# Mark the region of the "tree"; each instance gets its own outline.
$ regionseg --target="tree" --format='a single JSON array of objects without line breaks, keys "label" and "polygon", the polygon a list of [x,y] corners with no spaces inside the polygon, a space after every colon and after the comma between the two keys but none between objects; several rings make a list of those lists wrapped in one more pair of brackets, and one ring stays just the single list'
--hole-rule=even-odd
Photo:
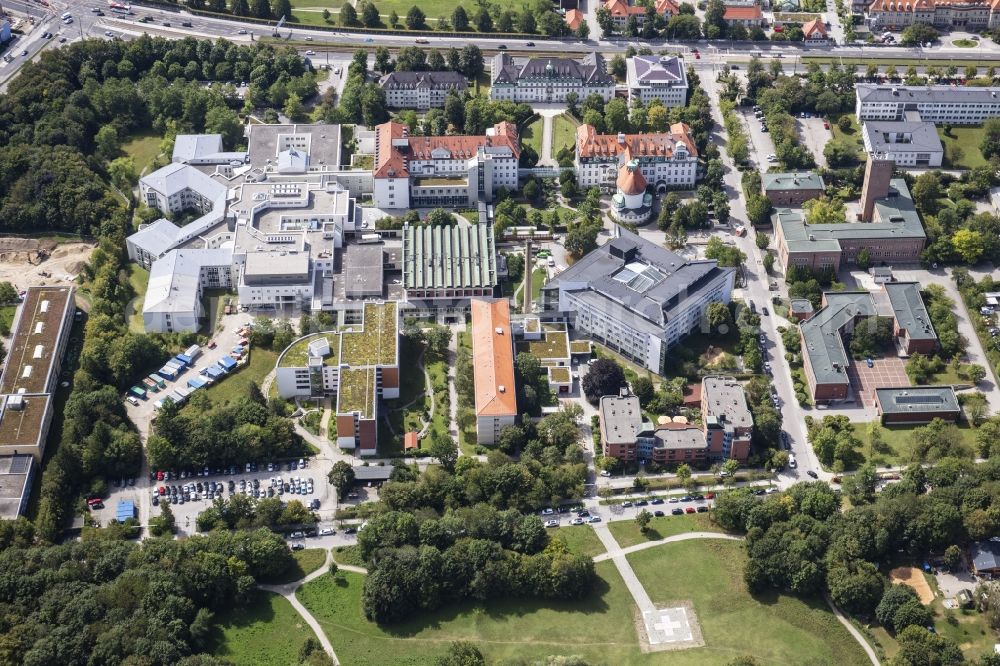
[{"label": "tree", "polygon": [[330,482],[337,490],[339,499],[343,499],[355,482],[355,473],[352,466],[348,463],[341,460],[334,464],[328,476]]},{"label": "tree", "polygon": [[957,571],[960,569],[962,562],[962,553],[958,546],[952,544],[946,548],[943,554],[943,561],[947,570],[952,571]]},{"label": "tree", "polygon": [[399,17],[398,13],[393,9],[389,15],[388,26],[394,28],[399,25]]},{"label": "tree", "polygon": [[762,259],[763,267],[767,273],[771,273],[773,269],[774,261],[774,254],[766,253]]},{"label": "tree", "polygon": [[987,376],[987,371],[983,366],[976,364],[970,364],[965,370],[966,375],[969,379],[969,380],[975,384],[981,383]]},{"label": "tree", "polygon": [[983,123],[982,132],[983,137],[980,144],[980,150],[986,159],[991,159],[995,156],[1000,154],[1000,118],[990,118]]},{"label": "tree", "polygon": [[324,21],[325,22],[329,22],[330,18],[331,18],[331,14],[328,8],[324,8],[322,14]]},{"label": "tree", "polygon": [[437,458],[444,469],[450,472],[452,472],[458,459],[458,451],[456,443],[449,436],[434,432],[431,437],[431,441],[428,451],[431,456]]},{"label": "tree", "polygon": [[406,18],[406,25],[409,30],[420,30],[426,28],[426,14],[418,7],[413,5],[407,13]]},{"label": "tree", "polygon": [[939,36],[938,31],[928,24],[918,23],[906,27],[902,30],[900,43],[904,46],[917,46],[922,44],[936,41]]},{"label": "tree", "polygon": [[486,7],[480,6],[473,17],[473,21],[475,24],[478,31],[482,33],[488,33],[493,31],[493,22],[491,13]]},{"label": "tree", "polygon": [[727,245],[717,236],[712,235],[709,239],[705,247],[704,256],[709,259],[715,259],[721,267],[737,267],[742,265],[746,260],[746,255],[734,245]]},{"label": "tree", "polygon": [[108,169],[109,176],[113,184],[121,190],[130,192],[137,177],[134,161],[131,157],[120,157],[115,159],[109,164]]},{"label": "tree", "polygon": [[648,531],[652,516],[649,511],[644,509],[636,515],[635,520],[636,525],[639,527],[641,533],[644,534]]},{"label": "tree", "polygon": [[616,54],[611,61],[608,68],[609,73],[617,78],[622,79],[626,76],[626,62],[624,58],[621,54]]},{"label": "tree", "polygon": [[728,307],[725,303],[719,302],[711,302],[706,309],[706,321],[710,330],[720,335],[725,335],[732,331],[733,323],[732,317]]},{"label": "tree", "polygon": [[986,244],[983,236],[980,232],[962,228],[956,231],[952,237],[952,244],[956,253],[961,257],[964,262],[971,265],[977,263],[982,256],[986,249]]},{"label": "tree", "polygon": [[655,397],[655,387],[649,377],[645,376],[639,376],[633,381],[631,386],[633,394],[639,398],[640,406],[644,407],[650,403]]},{"label": "tree", "polygon": [[843,202],[837,198],[832,199],[822,196],[808,201],[803,204],[803,208],[806,213],[806,220],[807,224],[825,224],[842,223],[846,222],[846,209]]},{"label": "tree", "polygon": [[9,282],[0,282],[0,304],[9,305],[18,302],[18,293],[15,287]]},{"label": "tree", "polygon": [[856,474],[848,477],[844,480],[844,488],[853,505],[869,504],[874,501],[878,482],[878,477],[874,463],[869,462],[859,468]]},{"label": "tree", "polygon": [[102,155],[107,159],[111,159],[119,152],[120,148],[118,133],[113,125],[108,124],[101,127],[95,135],[95,145]]},{"label": "tree", "polygon": [[885,582],[883,577],[872,563],[862,560],[846,561],[832,564],[827,574],[827,586],[834,602],[842,609],[853,615],[870,616],[882,598]]},{"label": "tree", "polygon": [[762,232],[758,232],[755,239],[755,243],[758,248],[759,249],[763,250],[767,248],[770,242],[770,238],[767,234]]},{"label": "tree", "polygon": [[346,26],[354,26],[357,22],[357,12],[354,6],[349,3],[345,3],[340,10],[340,22]]},{"label": "tree", "polygon": [[589,224],[581,222],[568,231],[565,237],[564,244],[567,251],[575,258],[579,258],[585,255],[597,247],[597,237],[601,229],[600,225],[594,224]]},{"label": "tree", "polygon": [[913,201],[922,212],[931,214],[935,214],[939,208],[939,204],[938,200],[943,197],[943,193],[938,173],[930,171],[921,174],[917,177],[911,190]]},{"label": "tree", "polygon": [[479,649],[472,643],[465,641],[456,641],[451,643],[446,654],[437,660],[437,666],[486,666],[486,659]]},{"label": "tree", "polygon": [[380,17],[379,12],[376,6],[373,2],[366,2],[363,4],[362,15],[362,22],[365,27],[370,28],[376,28],[380,23]]},{"label": "tree", "polygon": [[292,10],[290,0],[273,0],[272,13],[274,17],[279,19],[282,18],[290,19],[292,16]]},{"label": "tree", "polygon": [[588,400],[593,404],[597,404],[600,398],[607,395],[615,396],[619,395],[620,389],[627,384],[623,370],[614,360],[601,358],[591,364],[581,383],[582,389]]},{"label": "tree", "polygon": [[464,8],[459,4],[453,11],[451,20],[453,29],[457,31],[464,31],[468,29],[469,25],[469,21],[468,16]]}]

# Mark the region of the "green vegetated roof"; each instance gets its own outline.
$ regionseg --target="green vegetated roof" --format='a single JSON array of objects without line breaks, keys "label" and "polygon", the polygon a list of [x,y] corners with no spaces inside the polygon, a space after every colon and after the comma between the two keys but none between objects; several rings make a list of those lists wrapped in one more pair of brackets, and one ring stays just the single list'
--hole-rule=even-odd
[{"label": "green vegetated roof", "polygon": [[560,383],[569,383],[571,380],[571,374],[569,368],[563,367],[550,367],[548,370],[551,380]]},{"label": "green vegetated roof", "polygon": [[345,368],[340,371],[337,406],[337,414],[343,414],[357,412],[363,420],[374,418],[376,372],[374,368]]},{"label": "green vegetated roof", "polygon": [[574,354],[583,354],[592,352],[592,346],[591,341],[585,340],[570,341],[570,351]]},{"label": "green vegetated roof", "polygon": [[379,365],[389,366],[397,364],[398,328],[396,302],[365,304],[362,328],[361,331],[342,332],[341,361],[352,367]]},{"label": "green vegetated roof", "polygon": [[538,340],[522,340],[517,343],[517,351],[530,353],[542,361],[549,359],[565,359],[569,357],[569,347],[568,334],[564,331],[546,331],[542,339]]},{"label": "green vegetated roof", "polygon": [[311,342],[323,338],[328,338],[331,353],[323,359],[325,365],[339,365],[340,357],[340,333],[333,331],[329,332],[319,333],[304,337],[292,343],[283,353],[278,364],[283,367],[306,367],[309,356],[308,347]]}]

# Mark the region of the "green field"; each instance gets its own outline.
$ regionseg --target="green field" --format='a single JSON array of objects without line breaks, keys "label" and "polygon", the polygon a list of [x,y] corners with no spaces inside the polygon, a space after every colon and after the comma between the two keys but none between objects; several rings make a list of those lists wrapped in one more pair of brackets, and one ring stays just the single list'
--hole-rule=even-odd
[{"label": "green field", "polygon": [[421,613],[410,621],[383,628],[365,620],[361,608],[362,575],[341,571],[335,580],[326,574],[298,589],[297,597],[323,627],[341,663],[357,666],[432,666],[454,640],[470,640],[482,650],[489,663],[509,659],[542,660],[551,655],[580,655],[592,663],[624,666],[669,663],[670,653],[643,655],[640,651],[633,620],[633,602],[612,562],[601,562],[595,566],[599,576],[597,588],[589,599],[571,602],[546,602],[535,600],[504,600],[487,604],[459,603],[435,612]]},{"label": "green field", "polygon": [[216,616],[210,652],[239,666],[255,666],[261,664],[298,664],[298,651],[308,638],[315,637],[313,633],[287,600],[276,594],[260,592],[251,604]]},{"label": "green field", "polygon": [[[395,10],[399,18],[400,25],[404,25],[407,13],[414,6],[419,6],[426,16],[427,27],[432,30],[442,16],[450,21],[451,14],[458,3],[453,0],[435,0],[416,2],[412,0],[376,0],[375,4],[382,18],[383,27],[388,28],[389,15]],[[293,16],[292,22],[313,25],[338,25],[338,14],[341,7],[346,4],[346,0],[292,0]],[[329,22],[323,20],[322,13],[323,8],[329,9],[332,15]],[[475,3],[468,3],[465,7],[470,16],[475,10]],[[359,1],[356,5],[360,19],[361,10]]]},{"label": "green field", "polygon": [[260,385],[266,375],[274,369],[277,358],[277,352],[257,347],[251,350],[249,363],[245,366],[200,391],[208,397],[213,406],[226,404],[243,397],[247,395],[250,384]]},{"label": "green field", "polygon": [[568,115],[563,114],[553,118],[552,155],[554,159],[564,147],[571,149],[575,147],[578,123]]},{"label": "green field", "polygon": [[160,153],[160,144],[163,137],[151,131],[135,134],[125,139],[120,147],[127,156],[132,158],[138,175],[143,175]]},{"label": "green field", "polygon": [[808,600],[772,592],[754,597],[747,591],[743,578],[743,569],[746,557],[743,544],[735,541],[698,540],[673,543],[633,553],[627,557],[654,604],[666,605],[680,601],[691,601],[707,646],[671,653],[661,653],[664,662],[672,666],[722,664],[742,655],[751,654],[762,664],[836,664],[843,666],[870,664],[862,649],[836,619],[822,599]]},{"label": "green field", "polygon": [[352,565],[366,568],[367,564],[361,556],[359,547],[354,544],[349,546],[341,546],[334,548],[333,553],[334,561],[340,564]]},{"label": "green field", "polygon": [[944,147],[945,155],[943,164],[944,168],[965,169],[970,169],[981,166],[985,166],[989,163],[983,156],[980,149],[980,145],[983,136],[982,127],[952,127],[946,135],[945,128],[942,126],[938,128],[938,133]]},{"label": "green field", "polygon": [[604,546],[592,528],[588,525],[578,525],[556,528],[548,531],[551,539],[562,539],[566,544],[570,552],[593,557],[602,554],[606,551]]},{"label": "green field", "polygon": [[864,146],[859,125],[853,114],[853,113],[840,114],[845,115],[851,120],[851,125],[849,129],[845,131],[840,128],[837,122],[841,116],[839,115],[833,115],[830,119],[830,127],[834,140],[842,142],[855,147],[857,161],[861,161],[864,155],[863,150]]},{"label": "green field", "polygon": [[292,555],[293,559],[293,564],[284,574],[262,582],[270,584],[284,584],[293,582],[301,579],[323,566],[326,560],[326,550],[322,548],[308,548],[303,550],[293,551]]},{"label": "green field", "polygon": [[[888,450],[880,453],[870,451],[870,436],[868,431],[869,423],[856,423],[853,430],[862,443],[860,452],[866,459],[870,457],[877,465],[893,466],[904,465],[915,462],[914,457],[912,432],[916,426],[898,425],[882,427],[883,438]],[[971,453],[976,451],[975,431],[963,422],[958,427],[963,439]]]},{"label": "green field", "polygon": [[130,315],[129,320],[129,331],[136,333],[144,333],[144,324],[142,311],[142,307],[145,294],[147,288],[149,275],[148,271],[134,263],[130,263],[128,267],[129,273],[129,282],[133,289],[136,295],[133,301],[133,310]]},{"label": "green field", "polygon": [[539,117],[522,129],[521,133],[521,140],[522,146],[530,146],[540,158],[541,155],[541,146],[543,131],[544,119]]},{"label": "green field", "polygon": [[634,520],[613,521],[608,523],[609,529],[620,546],[626,547],[646,542],[659,540],[667,537],[689,532],[722,532],[723,530],[712,522],[707,513],[676,516],[670,515],[668,509],[668,515],[661,517],[653,517],[650,522],[648,531],[643,535]]}]

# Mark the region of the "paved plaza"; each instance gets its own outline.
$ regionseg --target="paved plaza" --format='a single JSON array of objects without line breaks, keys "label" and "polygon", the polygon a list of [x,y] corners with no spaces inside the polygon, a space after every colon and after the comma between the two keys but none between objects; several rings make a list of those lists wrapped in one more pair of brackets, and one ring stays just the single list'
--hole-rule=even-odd
[{"label": "paved plaza", "polygon": [[905,366],[902,359],[895,357],[873,359],[873,367],[869,368],[865,360],[855,360],[850,363],[848,374],[852,389],[856,397],[863,405],[870,406],[874,404],[874,389],[879,388],[890,388],[910,386],[910,382],[905,370]]}]

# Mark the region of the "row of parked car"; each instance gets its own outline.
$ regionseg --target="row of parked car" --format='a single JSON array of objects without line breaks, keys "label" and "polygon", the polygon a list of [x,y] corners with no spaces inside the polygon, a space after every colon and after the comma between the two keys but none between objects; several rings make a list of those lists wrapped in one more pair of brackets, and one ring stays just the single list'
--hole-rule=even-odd
[{"label": "row of parked car", "polygon": [[[227,467],[216,467],[212,469],[206,466],[199,470],[192,471],[188,470],[161,470],[150,472],[150,481],[166,481],[199,477],[222,476],[232,476],[239,473],[238,465],[231,465]],[[290,461],[286,463],[274,462],[268,462],[265,467],[268,472],[281,471],[283,463],[289,472],[308,467],[308,459],[301,458],[297,461]],[[253,473],[258,471],[258,464],[254,462],[247,462],[244,467],[245,473]]]}]

